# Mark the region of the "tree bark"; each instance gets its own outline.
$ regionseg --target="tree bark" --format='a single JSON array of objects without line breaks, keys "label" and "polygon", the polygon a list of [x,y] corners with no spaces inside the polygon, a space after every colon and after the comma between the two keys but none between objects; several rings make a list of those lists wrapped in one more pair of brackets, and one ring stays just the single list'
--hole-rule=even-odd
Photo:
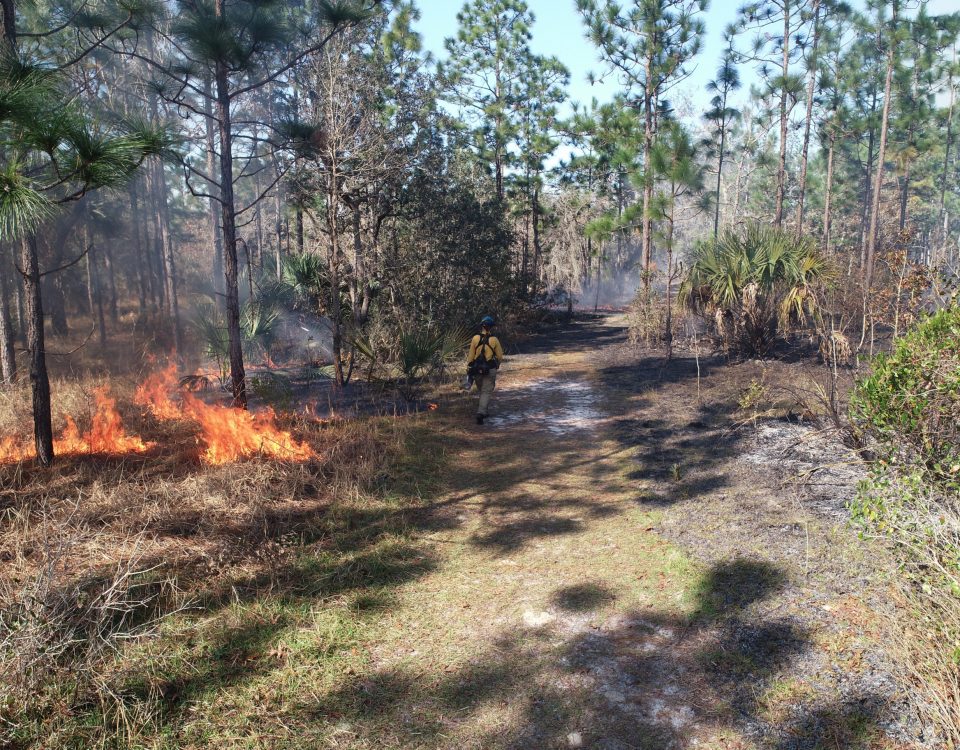
[{"label": "tree bark", "polygon": [[99,342],[102,348],[106,346],[106,329],[103,300],[99,277],[96,266],[96,250],[89,241],[89,234],[85,232],[87,236],[86,243],[88,249],[86,259],[86,267],[88,278],[88,294],[91,317],[96,316]]},{"label": "tree bark", "polygon": [[279,184],[275,189],[274,203],[276,246],[275,264],[276,276],[279,281],[282,277],[282,202]]},{"label": "tree bark", "polygon": [[891,34],[888,44],[889,48],[884,93],[884,103],[881,118],[878,158],[871,201],[870,221],[866,253],[866,264],[864,276],[864,286],[867,291],[871,288],[874,272],[876,248],[879,229],[879,219],[880,197],[882,184],[889,115],[890,111],[892,79],[896,56],[896,40],[894,36],[897,22],[898,6],[898,1],[894,0],[892,5]]},{"label": "tree bark", "polygon": [[533,261],[532,276],[534,286],[533,291],[534,295],[538,292],[539,286],[537,282],[540,278],[539,271],[542,253],[540,227],[540,221],[539,186],[533,191],[532,216]]},{"label": "tree bark", "polygon": [[798,200],[796,224],[796,237],[800,237],[802,232],[804,213],[806,183],[808,167],[808,160],[811,126],[813,118],[814,93],[816,80],[817,66],[817,55],[819,40],[820,0],[814,0],[813,7],[814,14],[813,21],[813,34],[806,97],[806,110],[798,190]]},{"label": "tree bark", "polygon": [[[214,251],[213,268],[214,291],[220,294],[224,294],[224,265],[223,242],[218,218],[219,206],[215,197],[208,200],[209,226]],[[213,120],[211,115],[205,118],[206,164],[206,173],[212,177],[216,171],[216,147]],[[213,98],[210,81],[205,79],[204,83],[205,101],[205,112],[210,113],[210,103]],[[210,182],[207,186],[207,192],[214,196],[217,194],[217,186]]]},{"label": "tree bark", "polygon": [[831,233],[831,222],[832,218],[831,213],[832,187],[834,172],[835,137],[831,136],[828,150],[826,179],[824,195],[823,241],[822,239],[823,252],[826,256],[830,253]]},{"label": "tree bark", "polygon": [[[876,140],[875,128],[871,126],[868,133],[868,145],[864,186],[864,200],[862,208],[859,240],[860,252],[860,265],[861,273],[865,269],[868,239],[868,230],[870,214],[870,206],[872,202],[873,169]],[[871,123],[876,110],[877,100],[877,91],[875,86],[872,91],[870,118]],[[880,45],[879,31],[877,44]]]},{"label": "tree bark", "polygon": [[337,177],[335,169],[329,178],[331,186],[328,190],[327,217],[328,230],[330,241],[328,252],[328,271],[330,279],[330,316],[332,332],[332,340],[333,360],[336,383],[341,386],[345,384],[342,357],[342,312],[340,295],[339,262],[339,242],[336,212],[337,208]]},{"label": "tree bark", "polygon": [[144,269],[143,244],[141,230],[141,223],[139,219],[139,199],[136,178],[132,182],[129,196],[130,200],[131,218],[130,230],[133,236],[135,257],[135,263],[138,282],[137,286],[138,296],[138,309],[141,316],[147,312],[147,296],[149,289],[149,279]]},{"label": "tree bark", "polygon": [[722,104],[723,113],[721,121],[720,143],[719,146],[718,158],[717,179],[715,193],[715,212],[713,233],[714,239],[718,236],[722,174],[725,152],[726,120],[726,93],[724,93]]},{"label": "tree bark", "polygon": [[26,302],[27,330],[27,344],[30,361],[29,369],[32,398],[35,446],[37,459],[41,466],[49,466],[54,458],[50,389],[45,357],[44,323],[37,237],[30,233],[21,240],[21,270],[24,282]]},{"label": "tree bark", "polygon": [[117,323],[119,318],[118,309],[118,299],[116,285],[115,272],[112,254],[109,244],[103,245],[103,258],[109,294],[108,307],[111,320],[113,323]]},{"label": "tree bark", "polygon": [[14,288],[16,300],[17,328],[17,336],[22,345],[26,348],[27,342],[27,323],[24,285],[20,281],[20,277],[18,275],[14,277]]},{"label": "tree bark", "polygon": [[[953,123],[956,93],[954,83],[954,71],[957,61],[956,44],[953,44],[953,60],[948,77],[949,103],[946,126],[945,149],[940,189],[939,204],[937,222],[938,227],[943,224],[945,205],[945,194],[947,189],[949,166],[953,136]],[[946,231],[943,231],[944,241],[946,238]]]},{"label": "tree bark", "polygon": [[165,280],[165,294],[168,309],[173,324],[174,346],[177,356],[182,356],[182,347],[176,267],[173,249],[173,244],[170,234],[170,222],[166,180],[163,164],[158,160],[154,167],[154,177],[156,190],[155,203],[155,208],[157,212],[157,225],[160,231],[159,240]]},{"label": "tree bark", "polygon": [[[225,269],[225,299],[230,359],[232,402],[234,407],[243,409],[247,408],[247,396],[242,348],[238,279],[238,267],[232,148],[232,137],[228,69],[223,62],[218,61],[215,67],[216,107],[219,122],[220,172]],[[217,17],[223,16],[223,0],[215,0],[215,10]]]},{"label": "tree bark", "polygon": [[899,208],[899,229],[902,233],[905,229],[907,218],[907,211],[909,190],[910,178],[910,171],[909,166],[906,166],[902,185],[900,193]]},{"label": "tree bark", "polygon": [[644,121],[643,167],[644,171],[644,180],[642,202],[642,262],[644,270],[644,287],[645,291],[649,289],[652,258],[652,221],[650,215],[650,209],[653,193],[653,180],[650,160],[653,142],[653,107],[655,92],[652,77],[652,52],[647,58],[645,64]]},{"label": "tree bark", "polygon": [[10,283],[6,266],[0,269],[0,373],[5,384],[10,384],[16,381],[17,377],[15,350],[15,334],[12,323],[9,306],[10,298]]},{"label": "tree bark", "polygon": [[52,334],[57,337],[63,337],[69,335],[70,331],[66,308],[65,292],[63,286],[63,279],[61,274],[55,274],[51,277],[47,277],[47,291],[48,295],[51,327]]},{"label": "tree bark", "polygon": [[790,6],[789,1],[784,3],[784,29],[782,67],[782,85],[780,101],[780,135],[775,214],[774,224],[778,228],[782,227],[783,222],[785,195],[788,116],[787,100],[788,96],[786,85],[789,68],[790,12]]},{"label": "tree bark", "polygon": [[16,30],[15,7],[14,0],[0,0],[0,10],[2,10],[3,20],[3,29],[4,39],[10,49],[15,51],[16,47]]},{"label": "tree bark", "polygon": [[669,214],[667,218],[668,226],[668,232],[666,240],[667,260],[667,272],[665,296],[665,331],[664,335],[667,351],[667,359],[672,359],[672,344],[673,340],[672,323],[672,273],[674,226],[674,210],[676,198],[676,190],[675,185],[672,191],[673,196]]}]

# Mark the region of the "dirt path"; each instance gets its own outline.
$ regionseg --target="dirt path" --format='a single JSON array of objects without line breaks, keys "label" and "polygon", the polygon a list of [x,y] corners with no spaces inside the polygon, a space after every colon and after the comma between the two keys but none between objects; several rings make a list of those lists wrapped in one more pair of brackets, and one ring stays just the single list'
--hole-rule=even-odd
[{"label": "dirt path", "polygon": [[[376,627],[366,671],[324,704],[354,707],[327,738],[330,747],[410,748],[900,748],[921,746],[883,650],[877,604],[884,596],[868,554],[837,514],[826,513],[811,494],[783,488],[800,459],[762,448],[762,432],[730,430],[737,399],[755,370],[680,357],[668,366],[658,357],[638,355],[624,346],[625,332],[615,319],[593,319],[534,343],[504,366],[488,425],[470,428],[471,403],[462,396],[445,405],[436,420],[449,435],[450,470],[443,493],[410,523],[409,532],[437,561],[429,572],[402,585]],[[852,491],[841,470],[833,484],[828,471],[821,499]]]}]

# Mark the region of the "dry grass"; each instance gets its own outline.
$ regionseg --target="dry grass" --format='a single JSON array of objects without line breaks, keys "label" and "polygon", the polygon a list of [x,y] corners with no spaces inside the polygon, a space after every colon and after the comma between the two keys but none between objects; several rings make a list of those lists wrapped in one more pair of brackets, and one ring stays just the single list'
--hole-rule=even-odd
[{"label": "dry grass", "polygon": [[[111,380],[127,429],[156,444],[147,454],[122,456],[64,456],[46,471],[27,463],[0,465],[0,745],[12,747],[130,746],[162,726],[166,685],[181,678],[172,675],[198,667],[210,655],[193,650],[190,643],[234,632],[239,640],[265,616],[276,634],[278,622],[301,623],[311,619],[308,604],[417,567],[402,539],[402,511],[412,487],[404,465],[405,444],[415,423],[389,419],[330,424],[289,416],[282,425],[315,447],[319,458],[304,464],[253,460],[214,468],[201,464],[194,428],[186,423],[160,424],[130,404],[134,380]],[[98,377],[54,383],[55,409],[85,425]],[[0,422],[5,435],[30,430],[25,388],[3,392]],[[350,631],[350,606],[333,616],[335,633]],[[331,618],[330,613],[320,612],[314,625]]]}]

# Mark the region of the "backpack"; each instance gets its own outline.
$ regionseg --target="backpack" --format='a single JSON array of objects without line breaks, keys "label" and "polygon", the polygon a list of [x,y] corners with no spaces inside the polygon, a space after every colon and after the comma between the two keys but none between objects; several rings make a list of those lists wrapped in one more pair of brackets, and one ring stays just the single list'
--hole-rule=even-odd
[{"label": "backpack", "polygon": [[470,366],[469,370],[469,374],[474,377],[481,377],[487,375],[491,370],[499,368],[499,363],[494,354],[489,361],[486,357],[485,352],[490,338],[489,334],[485,336],[481,334],[477,349],[477,354]]}]

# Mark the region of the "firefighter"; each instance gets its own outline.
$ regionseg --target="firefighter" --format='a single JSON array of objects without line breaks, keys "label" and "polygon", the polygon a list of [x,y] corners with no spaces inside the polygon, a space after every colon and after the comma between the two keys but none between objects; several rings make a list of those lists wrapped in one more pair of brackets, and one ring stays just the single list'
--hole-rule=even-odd
[{"label": "firefighter", "polygon": [[497,372],[503,359],[503,350],[499,339],[491,334],[496,322],[492,316],[487,315],[480,322],[480,333],[474,336],[471,342],[468,360],[468,374],[476,384],[480,395],[476,418],[477,425],[482,425],[488,414],[489,403],[496,385]]}]

